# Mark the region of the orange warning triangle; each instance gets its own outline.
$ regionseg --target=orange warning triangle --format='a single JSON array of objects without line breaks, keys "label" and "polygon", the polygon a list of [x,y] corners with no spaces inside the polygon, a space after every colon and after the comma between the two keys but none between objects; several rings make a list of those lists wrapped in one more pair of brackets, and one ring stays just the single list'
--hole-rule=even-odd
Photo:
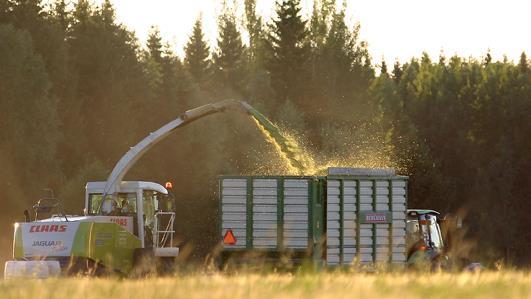
[{"label": "orange warning triangle", "polygon": [[228,229],[225,234],[223,239],[223,243],[226,245],[235,245],[237,240],[236,239],[231,229]]}]

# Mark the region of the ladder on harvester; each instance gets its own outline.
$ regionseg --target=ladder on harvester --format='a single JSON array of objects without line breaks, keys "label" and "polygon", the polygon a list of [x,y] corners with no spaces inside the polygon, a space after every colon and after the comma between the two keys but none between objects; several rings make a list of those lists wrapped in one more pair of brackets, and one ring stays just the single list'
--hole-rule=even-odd
[{"label": "ladder on harvester", "polygon": [[[160,211],[156,212],[154,221],[153,242],[153,247],[158,248],[173,247],[173,237],[175,233],[174,227],[175,213],[173,212],[164,212]],[[163,218],[167,219],[166,223]]]}]

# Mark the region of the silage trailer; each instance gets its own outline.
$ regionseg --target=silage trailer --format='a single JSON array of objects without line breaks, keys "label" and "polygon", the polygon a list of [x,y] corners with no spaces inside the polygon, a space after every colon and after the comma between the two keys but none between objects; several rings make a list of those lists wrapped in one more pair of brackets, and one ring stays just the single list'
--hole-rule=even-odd
[{"label": "silage trailer", "polygon": [[437,217],[439,213],[429,210],[407,210],[407,187],[408,177],[397,175],[393,169],[337,168],[329,168],[326,176],[222,176],[219,180],[219,199],[220,207],[219,235],[223,243],[220,262],[224,264],[254,261],[259,257],[266,262],[299,264],[309,259],[319,266],[341,266],[386,264],[396,268],[405,266],[421,253],[422,260],[432,261],[443,257],[443,243]]}]

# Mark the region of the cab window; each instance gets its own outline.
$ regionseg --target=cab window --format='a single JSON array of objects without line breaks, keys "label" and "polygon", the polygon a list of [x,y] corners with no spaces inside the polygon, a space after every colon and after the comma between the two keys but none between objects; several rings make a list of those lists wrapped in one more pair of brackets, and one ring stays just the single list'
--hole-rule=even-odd
[{"label": "cab window", "polygon": [[143,194],[143,212],[145,217],[145,221],[144,225],[153,228],[154,224],[154,220],[155,212],[157,209],[157,203],[156,201],[157,197],[157,193],[153,191],[144,191]]},{"label": "cab window", "polygon": [[99,212],[100,208],[102,204],[102,194],[89,194],[89,201],[88,205],[89,207],[88,214],[91,215],[97,215]]},{"label": "cab window", "polygon": [[441,248],[443,247],[443,243],[441,235],[440,228],[435,218],[431,218],[430,221],[429,227],[430,233],[430,241],[432,242],[432,246],[436,248]]},{"label": "cab window", "polygon": [[122,215],[132,215],[136,214],[137,209],[136,202],[136,193],[119,193],[117,196],[117,207],[120,211],[121,216]]},{"label": "cab window", "polygon": [[[112,199],[112,206],[108,207],[113,211],[108,211],[118,215],[133,215],[137,212],[136,197],[136,193],[118,193],[115,198]],[[103,215],[102,210],[103,202],[102,204],[103,199],[102,194],[98,193],[89,194],[89,200],[88,204],[89,208],[88,213],[90,215]]]}]

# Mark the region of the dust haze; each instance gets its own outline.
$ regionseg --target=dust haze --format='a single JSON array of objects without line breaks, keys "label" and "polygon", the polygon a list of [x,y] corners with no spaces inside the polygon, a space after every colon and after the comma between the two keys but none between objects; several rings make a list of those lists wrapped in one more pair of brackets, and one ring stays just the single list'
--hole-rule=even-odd
[{"label": "dust haze", "polygon": [[[419,55],[404,63],[374,65],[367,43],[358,36],[361,24],[349,27],[345,8],[330,9],[340,1],[316,1],[308,20],[301,12],[300,0],[280,0],[271,19],[264,19],[256,13],[256,0],[244,1],[245,15],[239,16],[228,6],[219,14],[219,37],[212,46],[205,41],[201,17],[197,20],[180,57],[167,47],[156,27],[152,27],[147,43],[141,44],[130,30],[116,21],[112,0],[96,6],[85,0],[76,1],[70,6],[61,1],[48,5],[40,1],[0,1],[0,174],[0,199],[3,207],[0,213],[0,258],[10,257],[13,222],[23,220],[23,212],[44,195],[43,188],[52,188],[69,214],[82,214],[85,182],[105,180],[119,158],[145,136],[189,109],[228,98],[247,101],[276,125],[285,137],[285,147],[296,151],[290,154],[308,162],[308,174],[320,173],[326,166],[391,167],[409,176],[408,205],[413,208],[433,208],[445,214],[467,209],[467,238],[473,240],[479,249],[470,253],[488,264],[500,261],[519,266],[531,265],[531,224],[529,196],[531,192],[531,121],[531,67],[524,51],[518,61],[494,61],[487,48],[481,57],[430,56],[419,49]],[[218,242],[218,175],[301,174],[283,154],[283,150],[245,113],[226,111],[200,120],[180,129],[149,152],[130,170],[125,179],[173,183],[177,201],[176,228],[181,245],[186,247],[191,260],[202,261]]]}]

